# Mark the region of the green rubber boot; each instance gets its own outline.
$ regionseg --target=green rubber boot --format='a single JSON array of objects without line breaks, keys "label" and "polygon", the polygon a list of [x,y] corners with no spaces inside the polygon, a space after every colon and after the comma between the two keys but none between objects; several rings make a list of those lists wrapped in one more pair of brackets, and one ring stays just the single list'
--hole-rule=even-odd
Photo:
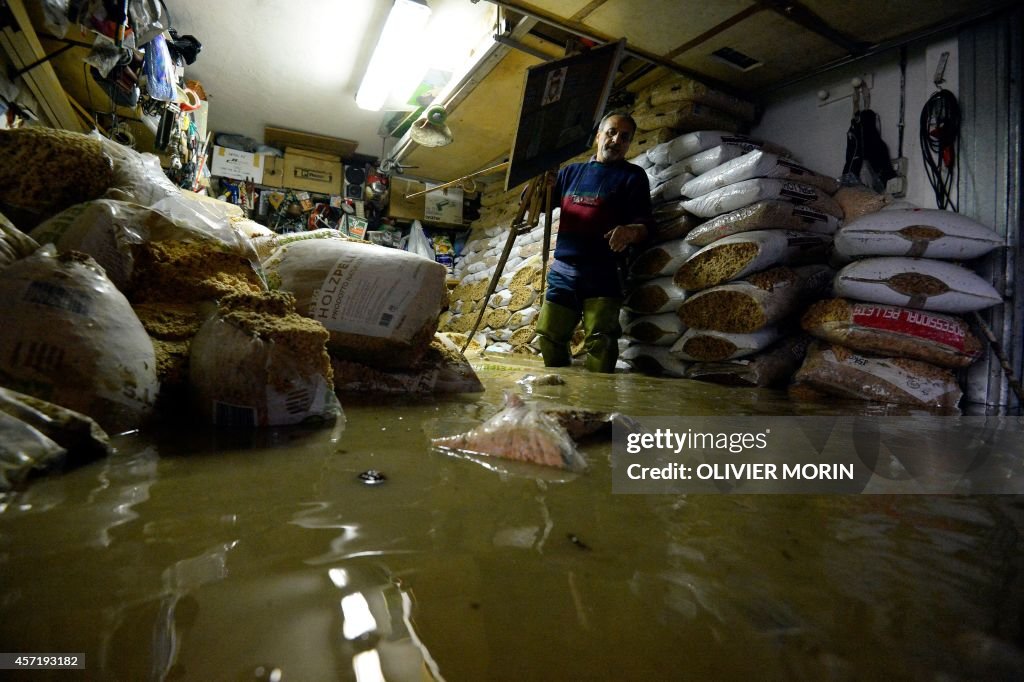
[{"label": "green rubber boot", "polygon": [[536,333],[540,336],[539,343],[545,366],[550,367],[570,366],[571,362],[571,356],[569,344],[573,333],[579,321],[580,313],[564,306],[544,300],[536,325]]},{"label": "green rubber boot", "polygon": [[586,335],[584,346],[587,353],[585,368],[591,372],[613,373],[618,355],[618,339],[621,334],[621,328],[619,324],[620,298],[593,298],[584,300],[583,322]]}]

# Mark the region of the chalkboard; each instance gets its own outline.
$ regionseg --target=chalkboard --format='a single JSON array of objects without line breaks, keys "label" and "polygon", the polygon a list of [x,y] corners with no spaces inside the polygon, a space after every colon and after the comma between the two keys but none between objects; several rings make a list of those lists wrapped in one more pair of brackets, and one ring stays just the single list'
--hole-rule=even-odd
[{"label": "chalkboard", "polygon": [[625,45],[624,39],[568,57],[529,68],[524,79],[523,94],[505,184],[506,191],[548,170],[556,168],[563,162],[587,150],[592,145],[592,136],[602,116]]}]

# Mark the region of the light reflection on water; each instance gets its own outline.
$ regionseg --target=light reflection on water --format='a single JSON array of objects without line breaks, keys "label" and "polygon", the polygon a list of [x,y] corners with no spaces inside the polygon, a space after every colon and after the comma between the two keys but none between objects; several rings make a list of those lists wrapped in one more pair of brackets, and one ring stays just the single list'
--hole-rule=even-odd
[{"label": "light reflection on water", "polygon": [[[27,490],[4,500],[0,517],[0,640],[5,651],[85,651],[90,679],[314,680],[655,679],[1007,679],[1024,675],[1020,648],[1022,507],[1018,499],[992,497],[611,495],[610,445],[587,445],[591,472],[571,478],[496,471],[428,450],[428,437],[490,417],[524,374],[544,372],[534,362],[487,359],[477,363],[488,392],[447,398],[347,399],[345,429],[234,434],[179,427],[119,439],[119,455],[65,475],[37,480]],[[781,393],[623,375],[597,377],[569,369],[565,386],[534,386],[533,399],[637,415],[732,414],[851,414],[857,403],[793,404]],[[372,468],[387,474],[385,485],[367,486],[357,476]],[[62,673],[33,673],[32,679],[68,679]]]}]

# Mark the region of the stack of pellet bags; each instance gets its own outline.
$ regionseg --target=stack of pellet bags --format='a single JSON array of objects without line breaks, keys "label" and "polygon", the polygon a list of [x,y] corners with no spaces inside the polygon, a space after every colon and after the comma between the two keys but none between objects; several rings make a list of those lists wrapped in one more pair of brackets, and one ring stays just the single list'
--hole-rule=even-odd
[{"label": "stack of pellet bags", "polygon": [[1003,242],[993,230],[952,212],[905,207],[860,185],[841,187],[837,181],[798,165],[784,148],[728,131],[701,130],[676,136],[629,160],[646,169],[651,183],[656,243],[631,262],[631,290],[624,304],[624,337],[631,342],[621,356],[638,371],[744,386],[790,386],[794,396],[830,395],[939,408],[955,407],[962,394],[955,371],[979,359],[983,348],[964,319],[944,313],[969,313],[1001,302],[998,293],[972,270],[946,261],[979,259]]},{"label": "stack of pellet bags", "polygon": [[444,266],[412,254],[349,239],[330,229],[281,237],[242,217],[237,207],[181,191],[166,180],[156,156],[140,154],[101,137],[42,128],[0,130],[0,280],[0,385],[87,414],[108,430],[135,429],[158,409],[194,408],[205,420],[224,425],[263,426],[336,419],[343,414],[335,390],[442,391],[483,390],[474,373],[451,342],[434,334],[446,294]]},{"label": "stack of pellet bags", "polygon": [[[439,328],[452,334],[453,340],[461,347],[479,318],[480,322],[476,335],[469,343],[467,351],[501,353],[535,354],[539,352],[535,343],[535,324],[542,300],[542,260],[545,216],[541,210],[533,228],[526,229],[517,235],[493,294],[488,301],[484,299],[508,239],[508,234],[519,207],[523,185],[505,193],[499,183],[493,183],[481,196],[481,217],[472,224],[472,231],[456,267],[456,276],[460,281],[451,294],[449,309],[442,314]],[[551,251],[554,247],[559,209],[553,210]],[[527,211],[523,222],[534,222]]]}]

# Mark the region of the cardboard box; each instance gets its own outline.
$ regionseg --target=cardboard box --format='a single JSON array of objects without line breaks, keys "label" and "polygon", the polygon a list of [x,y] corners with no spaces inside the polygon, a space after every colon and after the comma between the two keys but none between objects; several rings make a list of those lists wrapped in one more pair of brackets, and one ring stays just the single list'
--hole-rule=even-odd
[{"label": "cardboard box", "polygon": [[262,184],[267,187],[280,188],[284,188],[284,158],[280,157],[265,155],[263,159],[263,177]]},{"label": "cardboard box", "polygon": [[284,159],[284,187],[331,195],[342,193],[342,166],[340,157],[317,152],[296,149],[288,147]]},{"label": "cardboard box", "polygon": [[211,169],[211,175],[240,180],[250,180],[257,183],[261,183],[263,179],[263,157],[264,156],[218,146],[213,146]]},{"label": "cardboard box", "polygon": [[426,188],[423,183],[402,178],[393,177],[390,185],[388,215],[394,218],[416,220],[424,220],[425,206],[425,194],[411,199],[405,199],[406,195],[422,191]]}]

